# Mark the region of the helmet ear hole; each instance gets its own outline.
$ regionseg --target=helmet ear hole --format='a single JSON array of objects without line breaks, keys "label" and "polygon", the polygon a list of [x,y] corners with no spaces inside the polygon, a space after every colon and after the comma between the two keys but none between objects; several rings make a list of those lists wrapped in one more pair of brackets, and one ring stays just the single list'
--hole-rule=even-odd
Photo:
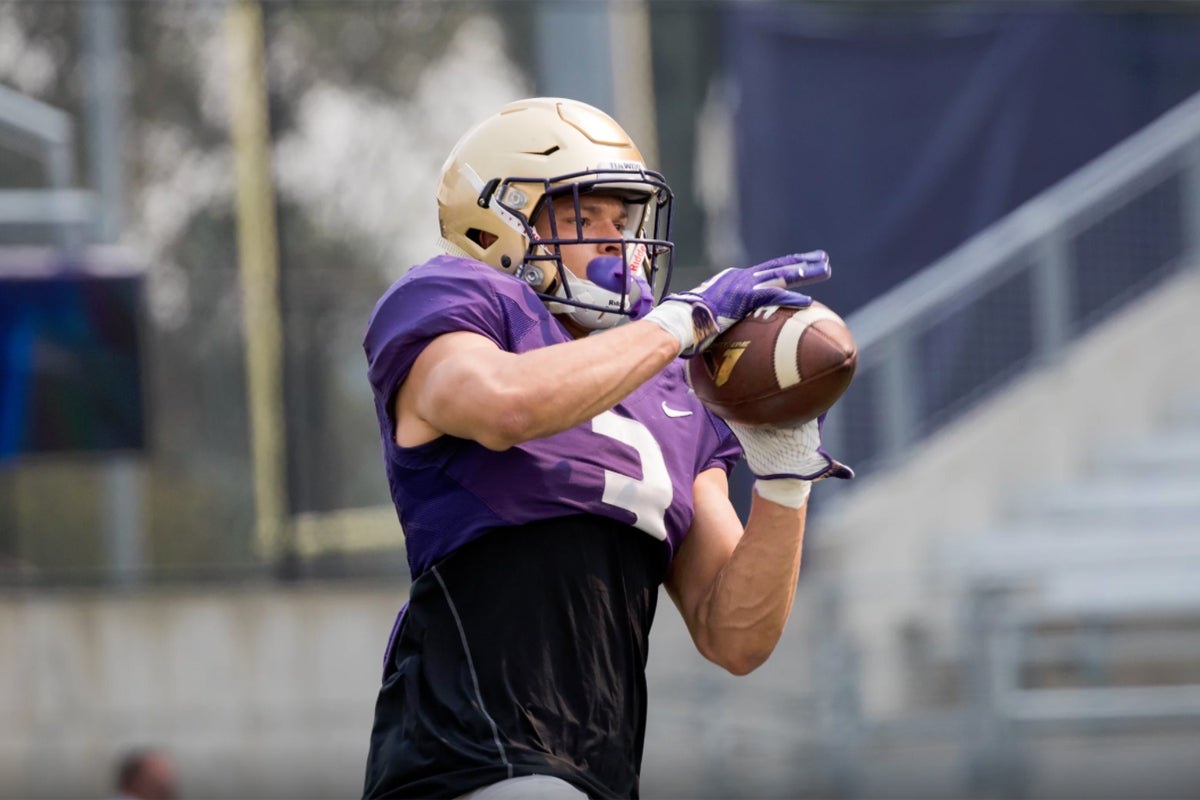
[{"label": "helmet ear hole", "polygon": [[485,251],[500,238],[496,235],[478,228],[470,228],[465,232],[466,237],[478,245]]}]

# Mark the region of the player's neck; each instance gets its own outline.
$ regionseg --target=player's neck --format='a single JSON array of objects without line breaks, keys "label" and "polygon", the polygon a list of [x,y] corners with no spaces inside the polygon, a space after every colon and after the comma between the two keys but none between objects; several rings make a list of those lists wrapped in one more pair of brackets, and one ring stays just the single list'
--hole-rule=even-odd
[{"label": "player's neck", "polygon": [[586,337],[592,332],[580,325],[568,316],[558,313],[555,317],[573,339],[580,339]]}]

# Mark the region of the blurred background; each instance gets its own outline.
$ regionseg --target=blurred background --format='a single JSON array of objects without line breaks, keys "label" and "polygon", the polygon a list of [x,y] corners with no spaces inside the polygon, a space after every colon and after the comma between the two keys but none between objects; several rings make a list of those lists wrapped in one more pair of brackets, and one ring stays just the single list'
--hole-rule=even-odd
[{"label": "blurred background", "polygon": [[[0,0],[0,797],[111,796],[117,761],[132,748],[160,748],[175,761],[181,797],[356,797],[386,639],[409,582],[402,537],[385,484],[360,338],[375,300],[407,268],[434,253],[436,176],[450,147],[469,126],[516,97],[561,94],[596,104],[620,120],[675,189],[676,286],[688,286],[721,268],[817,247],[830,251],[835,278],[815,294],[848,318],[860,345],[860,375],[827,424],[827,443],[861,478],[816,488],[797,603],[779,651],[755,674],[735,679],[702,660],[665,599],[652,640],[645,797],[1195,797],[1200,783],[1200,109],[1200,6],[1189,2],[718,2],[714,0],[289,2]],[[744,510],[749,479],[738,472],[733,489]]]}]

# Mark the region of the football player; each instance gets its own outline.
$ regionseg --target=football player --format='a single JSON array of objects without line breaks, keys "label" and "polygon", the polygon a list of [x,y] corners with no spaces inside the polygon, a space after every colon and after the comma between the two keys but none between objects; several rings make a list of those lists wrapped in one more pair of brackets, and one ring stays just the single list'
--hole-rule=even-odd
[{"label": "football player", "polygon": [[[448,156],[437,193],[443,254],[412,268],[382,296],[364,337],[388,480],[406,540],[413,587],[387,647],[363,790],[367,797],[636,797],[645,730],[647,641],[660,586],[664,583],[702,655],[737,675],[748,673],[768,658],[784,627],[796,586],[810,482],[853,473],[820,450],[819,425],[737,430],[738,438],[688,392],[680,356],[695,356],[722,330],[762,305],[808,305],[812,300],[785,287],[826,279],[830,270],[824,252],[788,256],[751,268],[726,270],[690,291],[667,296],[655,306],[653,292],[669,276],[671,191],[615,121],[594,107],[566,99],[538,98],[511,103],[467,133]],[[758,482],[744,529],[728,497],[727,473],[744,451]]]}]

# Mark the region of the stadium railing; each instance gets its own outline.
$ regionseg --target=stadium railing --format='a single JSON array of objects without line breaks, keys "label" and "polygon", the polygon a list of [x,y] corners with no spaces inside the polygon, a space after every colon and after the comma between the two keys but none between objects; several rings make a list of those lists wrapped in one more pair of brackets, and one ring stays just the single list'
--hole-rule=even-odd
[{"label": "stadium railing", "polygon": [[1064,347],[1124,302],[1188,264],[1200,262],[1200,97],[1197,93],[1146,128],[1028,202],[924,270],[851,315],[847,320],[858,344],[860,362],[855,382],[826,422],[826,442],[859,470],[872,471],[895,461],[910,444],[931,433],[1020,372],[1055,359]]}]

